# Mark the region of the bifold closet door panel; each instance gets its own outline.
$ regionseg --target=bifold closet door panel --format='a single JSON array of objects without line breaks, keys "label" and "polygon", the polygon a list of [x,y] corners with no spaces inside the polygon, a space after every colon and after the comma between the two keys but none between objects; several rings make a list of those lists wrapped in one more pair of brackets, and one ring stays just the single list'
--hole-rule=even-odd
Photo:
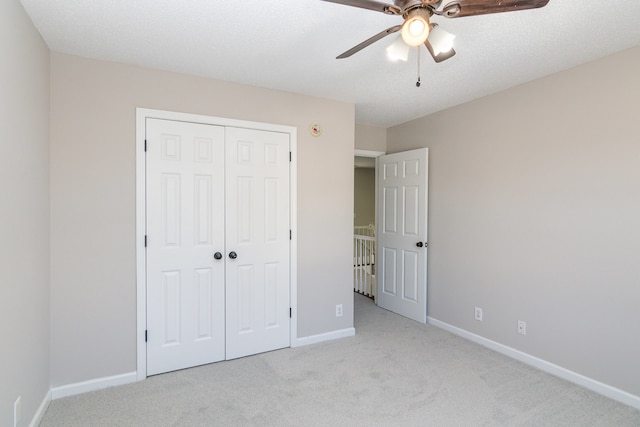
[{"label": "bifold closet door panel", "polygon": [[[226,128],[226,227],[227,273],[226,358],[230,359],[290,346],[289,296],[290,286],[289,249],[290,245],[289,196],[289,172],[290,158],[289,135],[275,132],[236,128]],[[235,258],[228,257],[231,252],[236,254]]]},{"label": "bifold closet door panel", "polygon": [[215,260],[214,253],[224,251],[224,182],[225,134],[224,127],[159,119],[146,119],[147,147],[146,185],[147,209],[147,374],[151,375],[223,360],[225,355],[225,259]]}]

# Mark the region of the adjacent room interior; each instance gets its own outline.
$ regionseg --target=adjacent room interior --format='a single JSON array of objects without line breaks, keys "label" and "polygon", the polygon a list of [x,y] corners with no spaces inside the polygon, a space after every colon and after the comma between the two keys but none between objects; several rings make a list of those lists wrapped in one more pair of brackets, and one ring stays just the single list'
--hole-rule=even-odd
[{"label": "adjacent room interior", "polygon": [[[145,344],[140,288],[140,249],[145,250],[139,215],[140,128],[136,114],[141,109],[222,119],[227,127],[249,122],[268,131],[285,129],[295,142],[291,160],[292,227],[290,325],[284,351],[313,352],[314,345],[358,339],[354,298],[375,298],[379,253],[362,258],[363,290],[355,289],[354,228],[377,230],[381,223],[368,211],[354,214],[355,204],[372,205],[371,194],[358,190],[362,176],[376,173],[353,159],[359,152],[391,155],[428,148],[428,222],[425,325],[407,320],[396,321],[414,333],[429,326],[445,341],[454,336],[487,348],[486,357],[506,366],[512,358],[632,408],[640,412],[640,262],[640,47],[639,6],[634,0],[624,1],[627,12],[598,11],[609,25],[612,39],[579,44],[585,27],[594,28],[592,15],[580,21],[581,1],[556,1],[536,10],[438,21],[456,34],[456,56],[437,64],[424,48],[421,63],[414,52],[408,62],[386,63],[385,46],[372,45],[346,60],[334,55],[393,23],[383,14],[325,1],[287,2],[291,13],[316,10],[307,27],[297,21],[286,31],[304,36],[308,59],[282,57],[281,67],[269,66],[281,59],[257,53],[229,70],[214,61],[200,67],[177,37],[157,40],[140,36],[114,8],[106,18],[123,23],[117,30],[98,26],[98,15],[82,15],[89,9],[60,8],[58,21],[45,19],[53,6],[34,0],[9,0],[0,4],[0,44],[4,59],[0,67],[3,154],[1,160],[3,205],[0,220],[4,276],[0,290],[0,330],[7,339],[1,353],[0,425],[39,425],[52,401],[88,392],[147,381],[140,357]],[[536,27],[561,16],[570,6],[576,9],[575,28],[550,25],[548,36],[535,39],[548,54],[539,54],[538,46],[503,42],[511,57],[490,56],[465,29],[466,22],[493,43],[504,36],[487,30],[511,24],[534,34],[526,15],[533,12]],[[313,35],[325,31],[345,38],[353,19],[363,19],[364,33],[354,32],[340,44],[320,44]],[[305,62],[336,85],[313,92],[314,78],[320,84],[321,74],[306,75]],[[146,14],[168,28],[165,1]],[[247,36],[258,40],[280,32],[265,24]],[[393,98],[393,104],[360,102],[367,93]],[[480,74],[468,78],[468,69],[455,68],[467,58],[475,62]],[[78,33],[104,50],[84,50]],[[148,58],[165,58],[173,51],[174,68]],[[55,48],[66,38],[79,40],[75,48]],[[299,47],[293,37],[278,49],[291,52]],[[568,45],[584,55],[563,60]],[[396,89],[389,96],[374,75]],[[492,77],[490,88],[477,82]],[[121,13],[142,14],[141,10],[127,9]],[[125,49],[127,38],[136,47]],[[236,42],[225,37],[219,44]]]}]

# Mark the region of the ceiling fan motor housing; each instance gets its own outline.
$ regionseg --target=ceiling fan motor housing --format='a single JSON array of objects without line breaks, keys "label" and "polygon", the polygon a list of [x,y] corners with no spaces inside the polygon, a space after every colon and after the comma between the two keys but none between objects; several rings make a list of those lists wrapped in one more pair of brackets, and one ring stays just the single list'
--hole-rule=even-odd
[{"label": "ceiling fan motor housing", "polygon": [[404,24],[403,22],[401,33],[403,39],[409,46],[418,46],[424,43],[429,35],[430,25],[429,19],[432,15],[429,9],[421,7],[417,7],[407,12]]}]

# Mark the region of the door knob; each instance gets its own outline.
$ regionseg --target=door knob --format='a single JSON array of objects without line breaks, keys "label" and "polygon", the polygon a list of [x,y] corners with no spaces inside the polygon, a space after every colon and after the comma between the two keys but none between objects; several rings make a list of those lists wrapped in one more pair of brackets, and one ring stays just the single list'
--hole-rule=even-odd
[{"label": "door knob", "polygon": [[220,252],[216,252],[214,255],[214,259],[219,260],[222,258],[222,254]]},{"label": "door knob", "polygon": [[237,257],[237,256],[236,252],[233,251],[229,253],[229,258],[234,259],[238,258]]},{"label": "door knob", "polygon": [[423,247],[423,243],[421,242],[417,242],[416,246],[419,247]]}]

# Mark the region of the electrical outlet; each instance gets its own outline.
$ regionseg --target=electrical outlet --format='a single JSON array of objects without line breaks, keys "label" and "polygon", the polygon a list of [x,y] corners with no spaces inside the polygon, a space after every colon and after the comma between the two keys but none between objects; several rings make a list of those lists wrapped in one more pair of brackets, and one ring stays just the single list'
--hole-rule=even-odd
[{"label": "electrical outlet", "polygon": [[475,307],[475,320],[480,321],[484,320],[483,319],[483,312],[482,308],[478,307]]},{"label": "electrical outlet", "polygon": [[21,415],[21,397],[19,396],[14,403],[14,427],[17,427],[20,421]]},{"label": "electrical outlet", "polygon": [[341,304],[337,304],[335,310],[336,308],[336,317],[340,317],[343,316],[343,305]]},{"label": "electrical outlet", "polygon": [[517,330],[518,334],[525,335],[526,335],[526,322],[521,320],[518,320],[517,326]]}]

